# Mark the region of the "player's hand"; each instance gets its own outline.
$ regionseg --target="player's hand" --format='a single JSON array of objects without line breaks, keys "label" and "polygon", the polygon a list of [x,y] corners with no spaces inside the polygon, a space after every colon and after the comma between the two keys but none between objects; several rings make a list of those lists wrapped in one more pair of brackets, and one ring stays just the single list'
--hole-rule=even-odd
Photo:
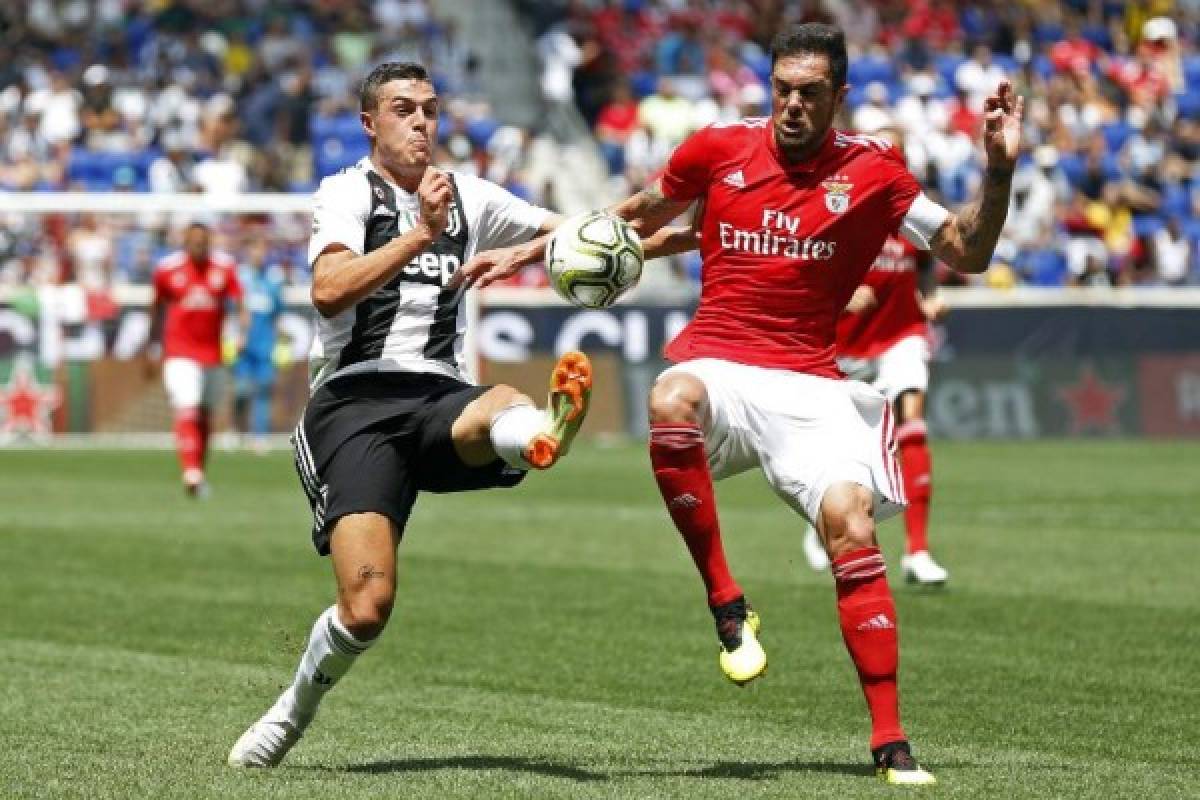
[{"label": "player's hand", "polygon": [[945,317],[948,311],[948,305],[943,299],[935,295],[935,296],[920,299],[920,304],[921,310],[926,319],[931,322],[936,322]]},{"label": "player's hand", "polygon": [[464,291],[474,286],[485,287],[495,282],[512,276],[519,272],[524,263],[515,248],[502,248],[478,253],[451,276],[450,287],[461,286]]},{"label": "player's hand", "polygon": [[444,231],[448,223],[449,210],[453,192],[449,177],[442,171],[430,167],[426,169],[417,191],[420,209],[420,217],[418,225],[422,226],[430,239],[437,239]]},{"label": "player's hand", "polygon": [[1000,81],[996,93],[986,99],[984,107],[985,112],[983,137],[989,168],[1012,172],[1015,167],[1019,152],[1024,103],[1023,98],[1016,95],[1009,80]]}]

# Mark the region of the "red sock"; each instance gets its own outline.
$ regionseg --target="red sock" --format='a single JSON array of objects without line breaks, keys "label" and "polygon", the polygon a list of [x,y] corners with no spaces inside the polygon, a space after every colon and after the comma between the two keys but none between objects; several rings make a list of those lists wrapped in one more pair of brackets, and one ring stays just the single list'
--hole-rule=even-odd
[{"label": "red sock", "polygon": [[905,512],[905,521],[907,537],[906,552],[910,554],[928,549],[927,530],[932,491],[931,470],[931,456],[927,442],[927,430],[925,420],[915,419],[900,425],[896,433],[902,469],[904,489],[908,502]]},{"label": "red sock", "polygon": [[199,413],[197,409],[182,409],[176,411],[174,428],[176,445],[179,461],[184,472],[190,469],[203,470],[203,459]]},{"label": "red sock", "polygon": [[203,469],[206,465],[211,423],[210,418],[210,413],[208,407],[200,407],[198,411],[197,421],[198,425],[199,447],[199,457],[200,467]]},{"label": "red sock", "polygon": [[907,738],[900,724],[897,686],[898,652],[897,618],[882,555],[876,546],[851,551],[833,560],[832,569],[835,580],[840,624],[845,644],[858,672],[872,721],[871,748]]},{"label": "red sock", "polygon": [[704,447],[703,435],[697,426],[688,424],[663,423],[650,425],[650,456],[656,480],[673,521],[680,532],[706,585],[709,605],[714,607],[739,598],[743,593],[730,574],[723,550],[712,482]]}]

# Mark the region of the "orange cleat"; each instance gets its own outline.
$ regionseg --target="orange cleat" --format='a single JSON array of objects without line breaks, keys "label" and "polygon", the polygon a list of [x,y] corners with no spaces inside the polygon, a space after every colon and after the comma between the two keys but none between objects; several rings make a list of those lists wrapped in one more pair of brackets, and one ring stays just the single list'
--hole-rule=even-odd
[{"label": "orange cleat", "polygon": [[536,469],[548,469],[567,453],[571,443],[578,432],[587,413],[593,380],[592,366],[587,356],[581,352],[569,351],[560,357],[552,373],[547,408],[547,415],[550,421],[549,429],[533,438],[526,449],[525,458]]}]

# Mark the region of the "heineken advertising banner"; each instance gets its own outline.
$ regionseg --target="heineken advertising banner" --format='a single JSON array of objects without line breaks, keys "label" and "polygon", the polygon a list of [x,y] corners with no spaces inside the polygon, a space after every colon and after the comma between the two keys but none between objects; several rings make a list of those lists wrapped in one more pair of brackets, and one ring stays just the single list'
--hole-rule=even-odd
[{"label": "heineken advertising banner", "polygon": [[[1108,437],[1113,436],[1200,437],[1200,311],[1159,305],[1155,307],[1063,306],[959,308],[936,329],[937,352],[926,410],[933,433],[944,438]],[[144,298],[121,305],[71,286],[7,296],[0,304],[0,436],[169,430],[170,416],[160,387],[137,358],[149,329]],[[509,381],[530,392],[539,391],[546,365],[556,354],[576,347],[593,354],[600,365],[597,397],[604,406],[588,423],[593,432],[644,432],[645,394],[662,367],[661,348],[689,320],[690,307],[634,305],[594,312],[561,305],[492,305],[480,311],[475,338],[483,381]],[[307,398],[305,358],[313,333],[312,310],[297,302],[282,317],[274,421],[278,430],[289,430]]]}]

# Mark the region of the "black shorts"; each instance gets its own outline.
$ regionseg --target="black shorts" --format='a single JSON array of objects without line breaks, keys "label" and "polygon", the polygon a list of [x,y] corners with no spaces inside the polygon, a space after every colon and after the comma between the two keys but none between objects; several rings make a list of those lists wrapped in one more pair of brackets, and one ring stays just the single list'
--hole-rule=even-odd
[{"label": "black shorts", "polygon": [[470,467],[462,462],[452,446],[451,427],[465,407],[490,387],[470,385],[448,377],[428,373],[376,372],[338,377],[316,390],[292,436],[297,471],[313,512],[312,540],[320,555],[329,555],[329,536],[338,518],[351,513],[374,512],[389,516],[403,533],[418,491],[447,492],[514,486],[527,474],[498,459],[483,467]]}]

